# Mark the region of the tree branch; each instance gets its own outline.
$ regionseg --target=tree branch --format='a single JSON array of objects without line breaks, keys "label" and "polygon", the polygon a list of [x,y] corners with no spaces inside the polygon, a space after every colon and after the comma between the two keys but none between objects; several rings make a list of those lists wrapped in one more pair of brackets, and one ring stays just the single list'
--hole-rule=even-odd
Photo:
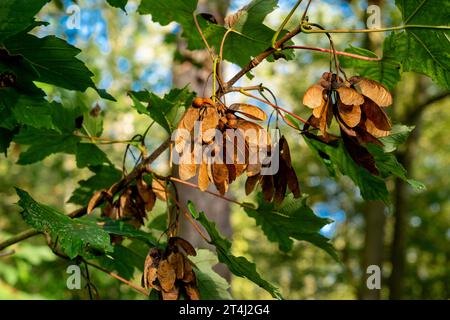
[{"label": "tree branch", "polygon": [[[168,138],[146,158],[129,174],[117,183],[113,185],[110,191],[114,194],[127,185],[145,171],[147,166],[151,164],[154,161],[169,147],[171,142],[170,138]],[[0,243],[0,250],[2,250],[9,246],[27,239],[36,235],[40,233],[40,232],[34,229],[28,229]],[[68,214],[68,217],[73,218],[77,218],[87,214],[87,206],[80,208]],[[104,201],[103,197],[99,197],[94,207],[96,207]]]},{"label": "tree branch", "polygon": [[40,233],[41,232],[34,230],[36,229],[28,229],[0,243],[0,251],[6,248],[7,247],[12,245],[16,243],[27,239],[36,235]]},{"label": "tree branch", "polygon": [[83,260],[86,264],[99,270],[113,277],[127,285],[137,291],[144,295],[148,296],[149,292],[143,288],[123,278],[115,273],[110,271],[90,262],[83,259]]},{"label": "tree branch", "polygon": [[257,66],[269,56],[280,49],[282,45],[301,32],[302,32],[302,26],[300,25],[294,29],[290,32],[289,32],[276,42],[273,47],[269,47],[253,59],[244,67],[232,77],[229,81],[224,84],[225,89],[228,89],[247,73]]}]

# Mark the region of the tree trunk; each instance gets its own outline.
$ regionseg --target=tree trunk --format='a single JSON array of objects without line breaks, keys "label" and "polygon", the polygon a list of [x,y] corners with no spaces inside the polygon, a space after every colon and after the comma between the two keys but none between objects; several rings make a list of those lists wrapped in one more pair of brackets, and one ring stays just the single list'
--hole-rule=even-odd
[{"label": "tree trunk", "polygon": [[[372,201],[364,203],[363,212],[365,223],[365,233],[364,248],[362,253],[361,266],[362,275],[358,294],[360,299],[377,300],[381,298],[381,290],[375,289],[369,289],[367,286],[367,279],[370,274],[367,274],[367,267],[371,265],[375,265],[379,267],[382,275],[384,255],[384,233],[386,218],[384,211],[385,207],[384,203],[380,201]],[[382,43],[385,37],[380,33],[372,33],[367,35],[366,40],[366,47],[379,55],[382,55]],[[369,1],[369,5],[377,5],[383,10],[384,1],[380,0]]]},{"label": "tree trunk", "polygon": [[384,211],[386,206],[380,201],[372,201],[366,203],[364,208],[365,226],[365,238],[364,242],[365,244],[362,256],[362,279],[360,287],[359,298],[367,300],[377,300],[381,298],[381,290],[375,289],[369,289],[366,284],[369,274],[365,273],[369,265],[377,265],[381,271],[384,257],[384,230],[386,218]]},{"label": "tree trunk", "polygon": [[[186,43],[180,39],[177,44],[179,52],[185,58],[183,62],[174,63],[173,70],[174,85],[178,87],[182,87],[189,83],[190,89],[196,92],[198,96],[203,96],[207,97],[211,95],[211,82],[207,83],[212,71],[212,64],[210,59],[206,50],[193,52],[186,50]],[[228,202],[222,199],[182,184],[176,183],[180,202],[183,206],[182,210],[187,210],[186,204],[189,199],[194,203],[197,210],[202,211],[212,220],[216,222],[217,227],[224,236],[231,237],[232,233],[230,218],[230,207]],[[199,12],[212,13],[219,23],[222,23],[228,7],[228,1],[200,1],[199,8]],[[186,239],[196,247],[210,247],[199,235],[193,228],[187,220],[181,217],[180,236]],[[230,281],[231,276],[226,266],[218,265],[216,271]],[[210,184],[210,191],[218,192],[214,186]],[[197,176],[189,182],[197,184]],[[175,173],[177,173],[177,168],[175,167]],[[201,65],[201,68],[195,65]]]}]

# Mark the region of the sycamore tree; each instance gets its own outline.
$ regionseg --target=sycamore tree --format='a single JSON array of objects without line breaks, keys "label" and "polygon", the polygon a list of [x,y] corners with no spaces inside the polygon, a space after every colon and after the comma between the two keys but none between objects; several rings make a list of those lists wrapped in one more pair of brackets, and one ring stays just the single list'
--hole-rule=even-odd
[{"label": "sycamore tree", "polygon": [[[6,157],[12,143],[21,148],[17,166],[37,163],[57,152],[75,156],[78,170],[88,169],[93,173],[89,179],[80,181],[69,201],[80,207],[72,212],[64,212],[37,201],[26,191],[16,186],[22,218],[31,228],[0,242],[0,250],[33,236],[43,235],[54,254],[83,267],[88,280],[90,267],[102,271],[149,297],[157,299],[230,299],[229,284],[211,269],[218,262],[225,264],[234,276],[246,278],[267,291],[276,299],[283,299],[282,293],[259,273],[255,264],[244,257],[232,255],[232,242],[221,234],[206,212],[199,212],[194,202],[180,203],[177,184],[184,184],[228,201],[240,207],[241,213],[253,218],[269,241],[276,243],[282,252],[292,251],[294,240],[307,242],[330,255],[339,264],[339,253],[319,231],[331,220],[318,217],[309,206],[307,195],[302,193],[290,153],[289,143],[283,132],[294,131],[317,156],[315,160],[324,164],[331,177],[348,176],[359,189],[363,199],[390,202],[386,179],[393,176],[404,180],[414,188],[423,189],[423,184],[410,178],[393,153],[415,128],[391,122],[388,113],[393,101],[391,92],[404,72],[412,71],[428,76],[446,91],[450,86],[450,49],[448,20],[450,3],[426,1],[395,1],[404,22],[397,26],[356,29],[331,29],[315,22],[315,17],[308,14],[309,8],[321,1],[297,1],[287,16],[273,29],[264,24],[266,16],[277,8],[277,0],[254,0],[219,23],[211,13],[197,11],[197,0],[142,0],[137,11],[164,26],[174,21],[180,25],[189,50],[206,50],[212,69],[210,84],[212,95],[205,97],[191,91],[188,82],[183,88],[173,88],[162,97],[148,90],[134,91],[127,87],[122,90],[137,113],[148,116],[147,130],[119,139],[103,135],[103,119],[99,106],[89,109],[74,101],[51,101],[44,89],[52,86],[83,93],[88,89],[97,91],[98,99],[115,101],[115,97],[97,86],[92,79],[94,75],[78,57],[80,50],[55,36],[37,37],[34,31],[48,23],[34,19],[49,0],[1,0],[0,8],[0,150]],[[274,63],[291,60],[306,50],[322,52],[329,65],[320,78],[303,93],[302,105],[311,110],[309,118],[303,118],[278,103],[276,92],[253,76],[252,71],[264,61]],[[359,47],[336,48],[333,37],[337,33],[369,33],[388,32],[381,56]],[[139,153],[132,170],[126,170],[124,163],[114,163],[102,147],[111,144],[125,144],[122,155],[125,160],[133,149]],[[180,222],[184,219],[190,223],[193,232],[215,248],[215,252],[196,248],[178,235]],[[245,180],[245,194],[255,194],[255,203],[243,202],[226,194],[229,186],[241,175]],[[293,39],[319,33],[329,41],[329,48],[296,45]],[[166,138],[153,150],[145,144],[146,135],[155,124],[165,131]],[[172,174],[163,175],[152,165],[168,149]],[[222,66],[231,62],[241,69],[226,80]],[[245,102],[227,103],[226,96],[231,93],[240,94]],[[106,0],[116,10],[125,10],[126,1]],[[244,76],[255,84],[243,87],[236,85]],[[154,218],[154,206],[163,207],[165,214]],[[132,282],[135,269],[142,274],[141,283]],[[272,110],[267,112],[260,108],[262,103]],[[102,290],[88,283],[88,289]],[[300,22],[291,27],[294,18]],[[250,97],[256,104],[246,103]]]}]

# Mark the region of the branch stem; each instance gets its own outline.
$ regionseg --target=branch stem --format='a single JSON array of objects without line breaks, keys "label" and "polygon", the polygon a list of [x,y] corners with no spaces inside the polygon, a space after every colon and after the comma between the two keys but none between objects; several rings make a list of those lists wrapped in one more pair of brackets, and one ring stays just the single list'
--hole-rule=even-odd
[{"label": "branch stem", "polygon": [[368,61],[380,61],[383,59],[381,58],[376,58],[363,56],[346,52],[338,51],[333,52],[333,50],[324,48],[315,47],[307,46],[294,45],[292,46],[287,46],[283,47],[283,51],[285,49],[297,49],[308,50],[327,53],[334,53],[338,55],[351,57],[356,59]]},{"label": "branch stem", "polygon": [[[241,203],[240,202],[235,200],[211,191],[207,190],[204,191],[207,193],[213,195],[222,199],[236,204],[242,207],[245,207],[245,204]],[[170,180],[189,186],[193,188],[199,189],[199,186],[195,184],[180,179],[175,177],[169,177]]]},{"label": "branch stem", "polygon": [[444,26],[422,25],[408,25],[388,27],[375,29],[327,29],[321,30],[304,28],[307,24],[301,27],[301,31],[304,33],[365,33],[384,32],[401,30],[410,29],[427,29],[446,30],[450,30],[450,26]]},{"label": "branch stem", "polygon": [[34,236],[39,234],[41,232],[34,230],[36,229],[28,229],[0,243],[0,251],[14,244],[27,239]]},{"label": "branch stem", "polygon": [[123,278],[115,273],[101,267],[88,261],[84,260],[86,264],[95,268],[113,277],[127,285],[137,291],[146,296],[148,296],[149,292],[143,288]]},{"label": "branch stem", "polygon": [[275,45],[279,35],[286,25],[291,18],[293,14],[301,3],[302,1],[303,0],[298,0],[287,16],[285,18],[278,29],[277,30],[272,39],[272,47],[275,47]]},{"label": "branch stem", "polygon": [[290,115],[296,119],[306,124],[307,122],[308,121],[295,114],[277,105],[265,100],[258,97],[245,91],[240,91],[242,94],[259,101],[264,103],[276,109],[284,112]]}]

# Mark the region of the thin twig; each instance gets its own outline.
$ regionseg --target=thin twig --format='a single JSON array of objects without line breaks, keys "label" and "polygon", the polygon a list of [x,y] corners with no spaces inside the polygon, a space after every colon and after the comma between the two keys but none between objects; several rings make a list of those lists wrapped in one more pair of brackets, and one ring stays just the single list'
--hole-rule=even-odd
[{"label": "thin twig", "polygon": [[0,258],[12,255],[15,253],[15,250],[7,250],[3,252],[0,252]]},{"label": "thin twig", "polygon": [[[170,137],[166,139],[166,140],[145,159],[132,172],[117,183],[113,185],[110,191],[113,194],[117,192],[134,180],[143,172],[146,171],[146,167],[154,161],[168,148],[171,143]],[[0,250],[19,242],[34,236],[40,233],[40,232],[34,229],[28,229],[0,243]],[[68,217],[73,218],[80,217],[87,214],[87,206],[80,208],[68,214]],[[99,197],[94,207],[96,207],[104,201],[103,197]]]},{"label": "thin twig", "polygon": [[193,12],[193,16],[196,27],[207,49],[210,57],[213,62],[215,58],[214,53],[210,47],[203,33],[198,21],[196,12]]},{"label": "thin twig", "polygon": [[[307,46],[294,45],[292,46],[287,46],[283,47],[283,51],[285,49],[299,49],[308,50],[327,53],[333,53],[333,50],[328,49],[324,48],[315,47]],[[351,57],[357,59],[368,61],[380,61],[384,59],[380,58],[368,57],[341,51],[336,51],[334,52],[338,55]]]},{"label": "thin twig", "polygon": [[301,22],[302,22],[306,19],[308,10],[309,10],[310,5],[312,1],[313,0],[309,0],[306,7],[304,12],[302,16]]},{"label": "thin twig", "polygon": [[[203,191],[227,201],[237,204],[237,205],[245,207],[245,204],[242,203],[233,199],[227,197],[211,191],[207,190]],[[195,184],[185,181],[175,177],[169,177],[169,179],[175,182],[177,182],[194,188],[199,189],[199,186]]]},{"label": "thin twig", "polygon": [[16,243],[27,239],[36,235],[40,233],[41,232],[34,230],[36,229],[28,229],[0,243],[0,251],[6,248],[7,247],[12,245]]},{"label": "thin twig", "polygon": [[332,29],[316,30],[308,29],[306,24],[302,28],[302,32],[307,33],[368,33],[381,32],[394,31],[408,29],[427,29],[446,30],[450,30],[450,26],[444,26],[422,25],[409,25],[389,27],[374,29]]},{"label": "thin twig", "polygon": [[143,288],[123,278],[115,273],[101,267],[88,261],[84,260],[86,264],[91,266],[113,277],[122,282],[130,287],[146,296],[150,295],[149,294],[149,292]]},{"label": "thin twig", "polygon": [[293,14],[301,3],[303,1],[301,0],[297,0],[296,4],[294,6],[285,18],[277,30],[272,39],[272,46],[274,46],[279,35],[286,25],[287,23],[291,18]]},{"label": "thin twig", "polygon": [[182,206],[178,200],[173,197],[174,198],[172,198],[178,207],[183,213],[185,217],[186,217],[188,221],[194,228],[201,237],[208,243],[210,243],[210,241],[202,231],[197,224],[192,218],[182,207]]},{"label": "thin twig", "polygon": [[245,91],[241,91],[242,94],[259,101],[264,103],[274,108],[282,111],[290,115],[300,121],[306,124],[307,122],[308,121],[304,119],[294,113],[287,110],[281,107],[263,99],[256,96]]},{"label": "thin twig", "polygon": [[258,91],[262,90],[263,86],[264,85],[260,84],[258,85],[242,87],[233,87],[227,88],[224,94],[232,92],[239,92],[243,90],[246,91]]},{"label": "thin twig", "polygon": [[232,87],[237,81],[254,68],[258,65],[268,57],[282,47],[283,44],[301,32],[302,32],[302,26],[300,25],[294,29],[286,34],[272,46],[266,49],[254,58],[244,67],[233,76],[225,85],[225,89]]}]

